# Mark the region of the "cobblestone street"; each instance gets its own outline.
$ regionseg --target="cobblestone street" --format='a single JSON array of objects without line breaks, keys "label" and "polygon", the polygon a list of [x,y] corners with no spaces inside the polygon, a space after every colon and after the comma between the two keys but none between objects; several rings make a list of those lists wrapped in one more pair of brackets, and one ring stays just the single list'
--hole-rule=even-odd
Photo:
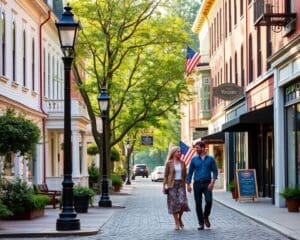
[{"label": "cobblestone street", "polygon": [[241,240],[242,239],[273,239],[288,239],[278,233],[271,230],[234,211],[216,203],[213,206],[211,218],[212,227],[203,231],[197,231],[197,222],[195,212],[193,195],[188,193],[191,212],[183,214],[185,226],[184,230],[176,231],[174,229],[173,217],[167,213],[166,198],[161,192],[161,183],[153,183],[148,179],[136,178],[135,183],[136,187],[133,192],[133,195],[128,198],[127,205],[125,209],[116,213],[103,228],[103,232],[97,236],[87,238],[89,239],[109,239],[114,240],[121,239],[125,240],[134,239],[156,240],[161,239],[176,239],[180,240],[203,239],[223,240],[228,239],[234,240],[235,239]]},{"label": "cobblestone street", "polygon": [[[169,239],[188,240],[195,239],[230,240],[252,240],[262,239],[283,240],[288,238],[234,211],[215,202],[212,209],[211,220],[212,227],[203,231],[197,231],[197,219],[195,214],[193,194],[188,194],[191,211],[183,215],[183,220],[185,225],[184,230],[176,231],[174,229],[173,217],[167,213],[166,196],[161,193],[162,182],[158,183],[151,182],[150,178],[145,178],[137,177],[133,184],[133,188],[132,195],[128,196],[125,204],[125,208],[120,208],[116,207],[115,212],[109,220],[103,226],[101,232],[94,236],[85,237],[81,236],[74,237],[48,238],[47,239],[66,239],[107,240],[150,240]],[[36,238],[37,240],[46,238]],[[21,238],[25,240],[30,238]]]}]

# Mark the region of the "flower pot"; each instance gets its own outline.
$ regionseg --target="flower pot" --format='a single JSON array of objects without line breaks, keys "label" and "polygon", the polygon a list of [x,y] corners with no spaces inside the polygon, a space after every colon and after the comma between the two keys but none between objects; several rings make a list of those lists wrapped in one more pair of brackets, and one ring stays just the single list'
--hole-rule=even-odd
[{"label": "flower pot", "polygon": [[237,199],[238,198],[237,193],[237,191],[235,189],[231,191],[232,195],[233,200],[234,199]]},{"label": "flower pot", "polygon": [[114,191],[116,192],[120,192],[121,188],[121,186],[117,185],[114,186]]},{"label": "flower pot", "polygon": [[299,212],[300,200],[298,199],[286,199],[286,203],[288,210],[288,212]]},{"label": "flower pot", "polygon": [[87,213],[88,211],[89,201],[89,197],[88,195],[85,195],[81,196],[74,196],[74,203],[75,211],[78,213]]}]

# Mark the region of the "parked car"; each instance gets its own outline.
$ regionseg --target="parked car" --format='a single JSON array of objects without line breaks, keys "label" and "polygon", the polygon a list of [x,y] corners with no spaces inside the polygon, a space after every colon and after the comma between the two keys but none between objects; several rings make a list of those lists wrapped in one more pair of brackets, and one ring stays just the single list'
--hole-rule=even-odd
[{"label": "parked car", "polygon": [[134,180],[135,176],[139,176],[146,177],[148,178],[149,174],[149,172],[148,168],[146,164],[135,164],[133,170],[133,175],[132,177]]},{"label": "parked car", "polygon": [[154,168],[153,173],[152,171],[150,178],[151,176],[151,181],[159,181],[164,179],[165,166],[158,166]]}]

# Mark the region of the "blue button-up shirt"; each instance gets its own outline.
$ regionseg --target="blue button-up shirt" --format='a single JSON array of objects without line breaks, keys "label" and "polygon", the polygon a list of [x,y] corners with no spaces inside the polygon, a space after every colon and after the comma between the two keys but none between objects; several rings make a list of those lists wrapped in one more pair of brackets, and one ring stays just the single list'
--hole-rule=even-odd
[{"label": "blue button-up shirt", "polygon": [[205,156],[204,159],[201,159],[200,155],[197,154],[197,155],[193,157],[190,164],[186,181],[189,185],[191,183],[192,177],[194,173],[194,177],[193,180],[196,181],[210,181],[211,179],[211,171],[213,174],[213,179],[217,179],[218,175],[218,171],[215,160],[212,156],[208,155]]}]

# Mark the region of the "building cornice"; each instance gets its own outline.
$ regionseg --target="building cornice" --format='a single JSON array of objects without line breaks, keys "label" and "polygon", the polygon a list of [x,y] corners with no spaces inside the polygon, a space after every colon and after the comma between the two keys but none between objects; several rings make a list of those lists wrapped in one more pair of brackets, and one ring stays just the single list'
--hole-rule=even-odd
[{"label": "building cornice", "polygon": [[198,33],[199,33],[207,17],[209,12],[212,7],[213,3],[214,5],[215,0],[204,0],[198,12],[196,19],[193,24],[192,29],[193,32]]},{"label": "building cornice", "polygon": [[26,112],[32,114],[34,116],[44,118],[48,116],[37,110],[30,108],[30,107],[23,104],[19,102],[15,101],[14,100],[9,98],[2,95],[1,97],[0,95],[0,102],[4,102],[7,107],[10,107],[22,110],[24,112]]},{"label": "building cornice", "polygon": [[292,56],[298,55],[300,51],[300,35],[298,35],[290,41],[284,46],[270,57],[268,60],[272,65],[273,67],[277,67],[284,64],[284,61],[285,63],[288,59],[290,61],[292,58]]}]

